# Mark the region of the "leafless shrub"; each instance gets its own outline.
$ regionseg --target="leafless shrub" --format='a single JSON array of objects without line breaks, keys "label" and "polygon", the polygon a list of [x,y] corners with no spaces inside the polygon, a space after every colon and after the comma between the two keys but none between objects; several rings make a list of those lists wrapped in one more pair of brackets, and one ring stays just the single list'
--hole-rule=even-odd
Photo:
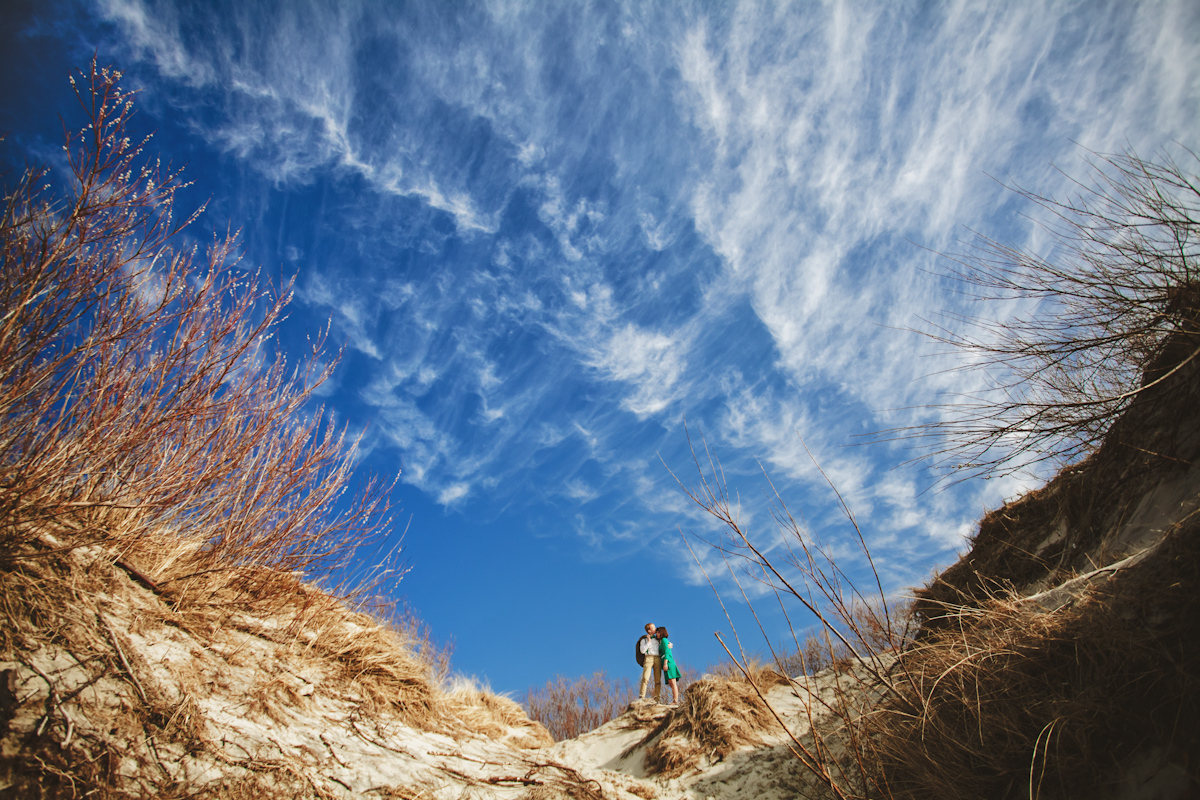
[{"label": "leafless shrub", "polygon": [[1116,419],[1141,398],[1166,403],[1169,392],[1190,391],[1185,383],[1166,380],[1200,354],[1200,184],[1195,173],[1197,154],[1187,150],[1183,166],[1165,152],[1157,162],[1127,152],[1094,156],[1086,181],[1074,181],[1077,193],[1061,202],[1015,186],[1014,191],[1046,213],[1040,227],[1050,236],[1051,252],[1044,256],[979,236],[967,252],[949,257],[956,266],[948,271],[975,300],[989,303],[1018,300],[1037,305],[1029,314],[992,321],[984,316],[955,318],[921,332],[966,353],[961,371],[984,371],[993,390],[979,396],[955,397],[945,404],[931,406],[943,418],[925,426],[885,432],[882,438],[909,439],[932,447],[927,456],[952,479],[1009,473],[1027,464],[1049,460],[1062,466],[1096,449]]},{"label": "leafless shrub", "polygon": [[[371,603],[378,581],[399,579],[391,563],[399,545],[390,536],[386,485],[349,493],[355,445],[308,404],[337,359],[322,361],[323,335],[297,368],[272,353],[272,335],[290,296],[290,282],[277,291],[239,267],[234,234],[217,241],[203,254],[183,241],[182,231],[197,215],[175,221],[173,206],[181,175],[143,156],[145,141],[130,143],[131,95],[119,87],[120,74],[93,65],[76,86],[87,124],[67,138],[63,188],[54,170],[30,169],[5,196],[0,222],[0,613],[0,658],[4,688],[15,674],[47,696],[46,710],[28,690],[18,699],[0,694],[6,715],[16,703],[35,733],[7,730],[0,770],[19,795],[54,797],[327,796],[291,757],[233,759],[211,737],[214,720],[196,701],[216,690],[238,693],[245,714],[282,723],[317,697],[352,703],[357,718],[462,736],[486,735],[529,748],[549,744],[549,736],[514,703],[485,690],[446,692],[450,654],[412,614]],[[152,665],[139,649],[149,640],[172,641],[173,631],[193,642],[190,657]],[[162,764],[196,755],[227,766],[230,772],[187,782]],[[362,545],[372,545],[378,565],[334,587],[330,581]],[[37,663],[67,664],[52,674]]]},{"label": "leafless shrub", "polygon": [[[784,557],[774,560],[759,549],[741,523],[737,503],[732,501],[722,468],[704,442],[701,453],[692,448],[699,481],[691,488],[676,477],[686,497],[724,526],[724,538],[704,542],[720,553],[729,572],[757,620],[757,612],[741,584],[743,575],[770,588],[791,627],[788,603],[795,603],[816,617],[820,629],[803,642],[792,628],[792,649],[779,652],[759,624],[777,670],[766,670],[739,645],[736,656],[717,634],[744,682],[779,726],[790,735],[792,751],[836,798],[864,797],[876,784],[875,767],[869,756],[871,745],[862,721],[881,693],[890,693],[894,680],[890,671],[896,652],[912,637],[910,605],[892,603],[884,592],[864,538],[850,510],[830,483],[875,579],[870,595],[862,592],[791,513],[777,492],[773,493],[771,512],[784,544]],[[764,696],[774,683],[763,678],[782,680],[807,696],[809,739],[805,742],[786,726]],[[826,665],[838,665],[845,674],[828,694],[791,675],[814,674]],[[831,716],[839,721],[836,732],[815,725],[817,718]],[[792,673],[789,667],[799,660],[800,669]]]},{"label": "leafless shrub", "polygon": [[[853,654],[845,645],[834,639],[826,628],[818,626],[800,637],[798,647],[791,649],[782,648],[775,652],[774,666],[780,673],[788,676],[813,675],[831,666],[850,663]],[[854,620],[857,633],[869,647],[882,653],[895,650],[898,645],[883,622],[882,611],[878,603],[857,601],[851,604],[850,615]],[[895,598],[890,602],[888,613],[891,619],[907,621],[903,626],[893,624],[891,629],[906,631],[906,637],[916,632],[913,617],[916,605],[912,599]],[[730,662],[726,669],[738,671],[737,664]],[[745,663],[753,665],[757,659],[751,655]],[[903,647],[905,642],[898,644]]]},{"label": "leafless shrub", "polygon": [[798,649],[788,651],[780,650],[776,657],[777,668],[784,674],[793,677],[804,675],[814,675],[835,664],[847,661],[850,657],[850,652],[846,647],[835,641],[823,630],[817,630],[809,633],[802,638]]},{"label": "leafless shrub", "polygon": [[573,738],[596,728],[613,719],[623,712],[636,696],[635,688],[628,678],[618,680],[610,679],[604,671],[598,671],[591,676],[572,679],[559,676],[540,688],[527,690],[523,704],[530,717],[545,726],[555,741]]},{"label": "leafless shrub", "polygon": [[[360,493],[349,493],[355,446],[309,403],[337,359],[322,359],[323,334],[297,367],[272,352],[272,336],[291,294],[290,282],[277,289],[239,266],[234,233],[216,241],[202,254],[182,233],[200,212],[176,219],[174,204],[182,175],[145,155],[146,140],[132,141],[133,97],[120,87],[120,74],[93,64],[74,84],[86,123],[67,137],[60,167],[29,169],[6,191],[0,213],[0,604],[5,612],[0,658],[28,664],[47,645],[71,654],[92,681],[123,680],[140,702],[112,721],[131,744],[125,749],[94,741],[74,750],[89,734],[71,727],[69,716],[48,714],[36,739],[14,756],[37,784],[68,797],[78,790],[120,795],[114,764],[127,757],[139,762],[137,741],[171,742],[189,751],[205,749],[183,676],[175,699],[160,696],[137,680],[144,668],[126,633],[109,627],[102,604],[128,596],[130,577],[155,597],[136,625],[170,624],[204,641],[247,627],[335,677],[367,708],[419,727],[442,728],[447,716],[435,687],[449,654],[432,647],[414,619],[394,625],[358,613],[345,601],[369,595],[373,581],[394,578],[386,486],[371,483]],[[344,595],[341,601],[310,583],[334,576],[361,544],[377,547],[379,568],[351,583],[325,587]],[[266,677],[247,697],[247,708],[271,716],[296,699],[292,687]],[[144,796],[160,796],[159,767],[146,763]],[[269,779],[278,787],[290,780],[285,769]],[[62,703],[82,702],[63,689]]]},{"label": "leafless shrub", "polygon": [[[120,89],[119,73],[93,65],[74,85],[88,124],[65,141],[66,187],[55,190],[56,173],[46,168],[28,170],[4,197],[0,234],[0,557],[17,557],[23,545],[54,529],[65,545],[96,539],[117,540],[150,578],[190,600],[215,572],[248,595],[263,567],[318,576],[334,570],[357,545],[388,530],[386,494],[375,485],[353,498],[345,498],[354,445],[306,405],[331,366],[319,367],[324,338],[318,337],[308,358],[295,369],[270,351],[272,331],[292,293],[290,283],[274,292],[259,275],[240,270],[233,233],[213,243],[203,255],[182,242],[181,232],[199,213],[175,219],[175,193],[184,186],[180,173],[144,156],[145,140],[131,141],[132,95]],[[138,546],[151,532],[169,532],[178,538],[168,553]]]}]

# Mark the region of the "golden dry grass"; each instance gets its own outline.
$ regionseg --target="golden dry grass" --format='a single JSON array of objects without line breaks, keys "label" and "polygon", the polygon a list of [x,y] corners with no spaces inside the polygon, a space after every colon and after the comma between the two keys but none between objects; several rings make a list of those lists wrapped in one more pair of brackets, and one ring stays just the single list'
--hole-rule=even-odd
[{"label": "golden dry grass", "polygon": [[[257,576],[254,585],[271,593],[229,604],[219,602],[230,587],[194,595],[214,598],[209,604],[179,598],[166,586],[151,590],[118,565],[111,545],[96,545],[54,551],[29,544],[29,558],[9,558],[0,568],[0,611],[7,621],[0,629],[0,661],[6,662],[5,682],[22,675],[24,703],[15,698],[4,707],[5,718],[20,716],[25,734],[8,730],[0,771],[23,797],[77,797],[89,792],[106,797],[318,797],[322,795],[286,757],[230,759],[221,726],[204,711],[204,700],[215,693],[234,700],[247,718],[285,727],[323,697],[350,701],[361,720],[447,734],[457,739],[485,736],[515,748],[537,748],[553,743],[543,727],[530,720],[516,702],[476,687],[441,688],[437,680],[439,667],[409,628],[349,609],[344,603],[286,573]],[[229,766],[227,782],[189,784],[170,776],[188,759],[203,758]]]},{"label": "golden dry grass", "polygon": [[542,724],[530,718],[520,704],[510,698],[496,694],[469,681],[459,681],[442,694],[441,705],[470,731],[483,734],[494,739],[507,739],[513,746],[524,749],[534,749],[548,746],[554,743],[554,739]]},{"label": "golden dry grass", "polygon": [[[763,734],[778,730],[778,723],[753,687],[745,679],[706,677],[690,685],[681,699],[681,704],[642,740],[628,749],[627,754],[648,741],[644,763],[648,773],[670,778],[699,767],[704,759],[720,760],[741,746],[761,744]],[[789,681],[770,669],[764,669],[755,677],[761,690]]]},{"label": "golden dry grass", "polygon": [[1054,798],[1106,796],[1122,778],[1121,764],[1148,752],[1159,751],[1167,763],[1195,764],[1200,756],[1200,645],[1191,631],[1200,611],[1200,545],[1200,524],[1194,521],[1176,530],[1155,555],[1113,578],[1076,603],[1050,612],[1016,599],[997,599],[945,616],[938,631],[904,654],[894,682],[895,693],[866,722],[881,785],[892,798],[967,798],[1012,796]]}]

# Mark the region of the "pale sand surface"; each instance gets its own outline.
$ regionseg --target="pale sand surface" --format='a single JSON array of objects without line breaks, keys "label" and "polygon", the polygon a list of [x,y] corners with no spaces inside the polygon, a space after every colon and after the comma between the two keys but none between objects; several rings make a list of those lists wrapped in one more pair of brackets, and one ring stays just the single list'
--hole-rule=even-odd
[{"label": "pale sand surface", "polygon": [[[117,643],[91,641],[92,648],[106,648],[115,667],[97,681],[66,647],[42,646],[0,666],[11,673],[14,692],[19,702],[0,745],[11,756],[25,736],[47,724],[70,730],[68,744],[93,749],[108,740],[122,754],[115,771],[135,782],[148,773],[194,788],[215,787],[254,771],[277,769],[310,785],[318,797],[417,796],[442,800],[458,798],[563,796],[572,787],[584,786],[613,798],[791,798],[806,781],[780,730],[765,734],[761,745],[744,748],[715,763],[703,758],[678,778],[647,776],[644,761],[648,734],[675,709],[641,702],[617,719],[577,738],[539,749],[522,749],[530,728],[516,725],[488,736],[472,731],[468,721],[447,720],[441,733],[407,726],[385,710],[370,709],[328,662],[310,657],[304,637],[283,637],[275,622],[244,617],[217,630],[193,631],[171,624],[154,593],[130,581],[117,595],[94,594],[94,612]],[[151,730],[130,729],[131,711],[147,703],[187,716],[204,748],[186,748],[174,741],[157,741]],[[804,692],[778,685],[767,694],[770,702],[798,734],[808,729]],[[830,698],[836,675],[814,679],[812,686]],[[81,560],[97,554],[76,553]]]},{"label": "pale sand surface", "polygon": [[[825,797],[825,790],[788,747],[793,741],[781,728],[761,732],[761,744],[744,746],[719,761],[702,758],[680,777],[666,779],[646,774],[644,754],[653,741],[643,741],[658,722],[675,710],[667,706],[635,703],[626,713],[596,730],[546,748],[541,753],[578,769],[582,775],[612,789],[644,791],[643,797],[725,800],[753,797],[769,800],[797,797],[798,792],[813,797]],[[826,704],[832,703],[840,687],[858,686],[858,681],[829,669],[812,678],[801,677],[791,686],[776,686],[764,692],[767,701],[801,743],[811,749],[813,745],[812,724],[832,743],[831,727],[835,721]]]}]

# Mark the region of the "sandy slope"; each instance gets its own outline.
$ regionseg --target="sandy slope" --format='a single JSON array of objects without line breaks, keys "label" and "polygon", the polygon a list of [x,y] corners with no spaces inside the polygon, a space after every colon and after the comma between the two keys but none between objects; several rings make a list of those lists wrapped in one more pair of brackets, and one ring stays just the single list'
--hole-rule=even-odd
[{"label": "sandy slope", "polygon": [[[130,578],[97,546],[67,551],[64,564],[37,563],[35,576],[47,590],[41,601],[55,608],[26,608],[30,615],[50,624],[26,626],[0,662],[0,759],[0,796],[25,797],[40,791],[68,796],[99,784],[136,798],[177,795],[327,797],[396,796],[461,797],[465,788],[486,789],[487,796],[520,796],[536,780],[551,785],[573,781],[570,771],[542,764],[526,748],[550,741],[511,701],[446,696],[419,711],[370,695],[389,683],[370,684],[347,675],[347,665],[364,670],[373,667],[361,652],[355,662],[314,648],[314,630],[297,630],[276,618],[236,613],[207,623],[204,615],[175,614],[164,598]],[[322,630],[322,638],[361,639],[372,634],[359,615],[343,614],[335,620],[341,631]]]},{"label": "sandy slope", "polygon": [[[649,774],[646,764],[647,749],[652,746],[676,708],[638,702],[618,718],[593,731],[555,745],[543,752],[555,759],[571,765],[618,796],[617,791],[632,792],[642,797],[730,800],[753,797],[768,800],[806,796],[815,798],[829,796],[827,790],[802,764],[793,752],[796,744],[776,723],[758,731],[759,741],[742,745],[721,759],[702,755],[681,775],[671,778]],[[765,699],[803,746],[814,748],[813,725],[831,742],[835,740],[836,717],[829,710],[840,690],[859,683],[847,674],[829,669],[808,680],[802,676],[792,685],[776,685],[764,691]]]},{"label": "sandy slope", "polygon": [[[688,750],[691,745],[667,725],[685,710],[639,702],[616,720],[578,738],[544,748],[544,732],[502,699],[437,697],[422,713],[371,695],[372,686],[347,678],[345,660],[316,650],[317,630],[297,628],[284,619],[240,612],[217,618],[176,613],[162,595],[127,575],[101,547],[91,546],[65,551],[58,565],[44,558],[21,574],[43,590],[40,608],[27,608],[34,621],[9,630],[13,646],[0,662],[1,797],[73,796],[101,786],[113,796],[328,797],[597,797],[684,798],[791,797],[810,780],[788,748],[789,738],[772,722],[722,758]],[[808,730],[807,682],[792,687],[775,685],[766,692],[771,704],[797,734]],[[645,763],[648,749],[674,736],[689,762],[672,777],[650,775]],[[321,640],[359,640],[369,634],[360,616],[345,615],[335,623],[342,629],[319,631]],[[827,703],[834,698],[840,677],[829,671],[811,682]],[[818,701],[812,705],[818,724],[828,716]]]},{"label": "sandy slope", "polygon": [[[18,563],[5,573],[6,649],[0,656],[0,797],[80,796],[97,787],[114,797],[381,797],[644,798],[714,800],[832,796],[793,751],[816,752],[818,739],[831,749],[826,762],[846,769],[832,778],[847,788],[855,785],[854,765],[845,763],[836,704],[865,711],[873,700],[872,679],[865,667],[764,685],[765,699],[792,735],[753,708],[749,690],[710,680],[692,684],[681,708],[639,702],[610,723],[574,739],[554,744],[509,701],[480,694],[456,698],[436,693],[362,643],[381,635],[367,618],[345,612],[327,613],[320,624],[284,614],[181,614],[169,598],[138,581],[100,546],[85,546]],[[1179,546],[1180,524],[1200,513],[1200,471],[1192,467],[1140,486],[1089,552],[1074,553],[1078,560],[1104,566],[1031,580],[1017,606],[1055,615],[1170,555],[1162,548]],[[1114,798],[1184,798],[1189,780],[1173,757],[1146,749],[1118,773]],[[1043,550],[1063,536],[1062,525],[1045,524],[1039,545]],[[688,715],[712,729],[700,734],[684,725]],[[46,548],[54,552],[61,542],[47,537]],[[696,704],[704,688],[710,705]]]}]

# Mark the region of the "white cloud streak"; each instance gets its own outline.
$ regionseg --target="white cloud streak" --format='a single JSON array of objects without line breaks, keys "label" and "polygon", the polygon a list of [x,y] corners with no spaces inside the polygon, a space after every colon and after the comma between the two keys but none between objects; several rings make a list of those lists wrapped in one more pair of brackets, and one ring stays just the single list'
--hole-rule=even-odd
[{"label": "white cloud streak", "polygon": [[[877,3],[739,3],[702,13],[689,5],[627,4],[619,10],[493,2],[441,17],[438,3],[414,22],[385,3],[281,5],[267,23],[246,13],[185,23],[170,6],[106,0],[102,10],[124,33],[129,47],[180,88],[170,99],[185,111],[199,93],[217,94],[222,105],[191,123],[209,142],[284,188],[319,181],[363,182],[365,189],[339,209],[353,254],[308,268],[301,279],[301,301],[333,316],[334,331],[372,364],[357,398],[374,414],[373,437],[403,454],[404,478],[446,505],[510,501],[549,463],[555,478],[538,496],[582,504],[620,496],[620,510],[578,531],[597,547],[632,541],[631,525],[658,537],[670,515],[695,513],[663,499],[673,491],[653,456],[686,464],[680,429],[683,418],[703,427],[736,476],[753,478],[755,457],[792,489],[811,492],[824,483],[797,434],[855,509],[878,524],[880,541],[902,564],[907,547],[953,548],[967,520],[1014,486],[971,487],[938,499],[919,498],[920,480],[886,471],[885,455],[841,446],[867,429],[910,424],[936,393],[979,389],[978,377],[920,377],[946,366],[931,343],[897,330],[964,307],[925,272],[937,259],[922,248],[951,249],[965,224],[1019,244],[1038,240],[994,175],[1052,195],[1065,190],[1051,163],[1078,165],[1081,146],[1109,152],[1129,144],[1145,154],[1173,139],[1195,146],[1200,103],[1200,12],[1191,4],[944,4],[922,10]],[[427,216],[400,233],[413,203]],[[831,519],[827,497],[815,519]]]}]

